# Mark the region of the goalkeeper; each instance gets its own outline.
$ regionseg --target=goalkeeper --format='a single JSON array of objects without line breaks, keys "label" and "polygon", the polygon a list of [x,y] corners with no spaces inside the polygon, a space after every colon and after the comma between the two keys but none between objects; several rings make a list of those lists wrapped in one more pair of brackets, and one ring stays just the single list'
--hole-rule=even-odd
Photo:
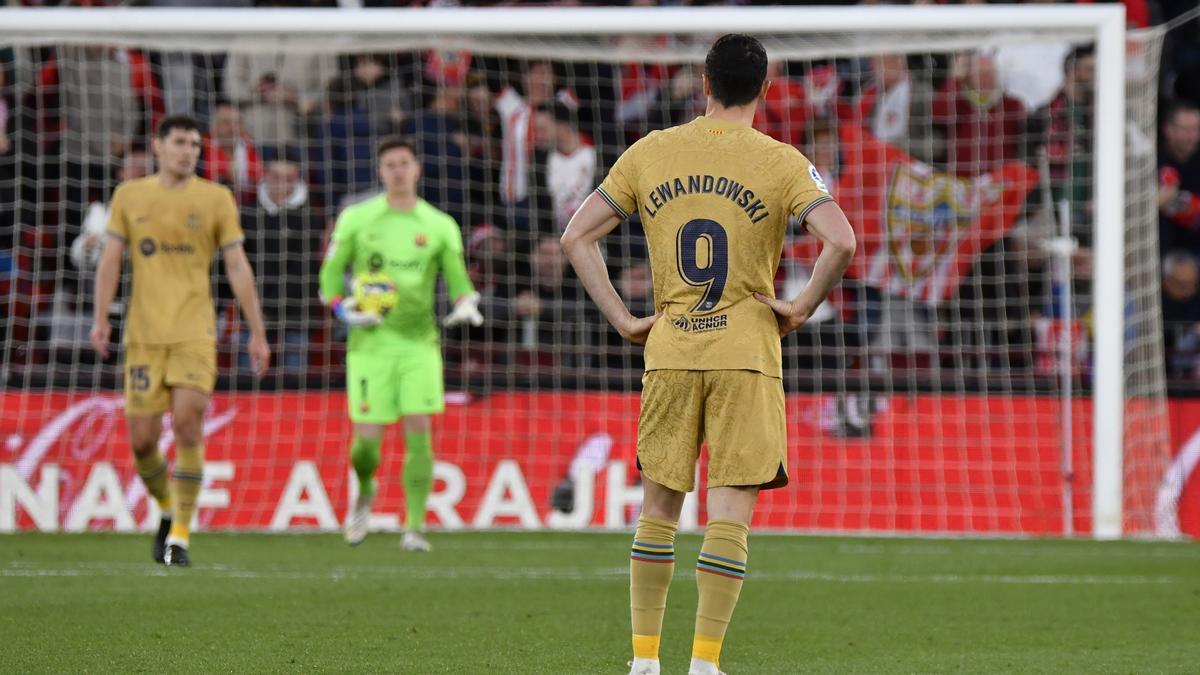
[{"label": "goalkeeper", "polygon": [[[359,496],[345,526],[346,541],[355,546],[367,535],[369,512],[377,491],[374,474],[380,462],[380,449],[386,426],[402,418],[406,451],[403,478],[406,501],[406,521],[402,549],[428,552],[430,546],[423,533],[433,470],[431,415],[444,409],[442,360],[434,311],[435,288],[439,269],[446,280],[454,306],[442,325],[483,324],[478,308],[480,298],[466,272],[461,234],[455,220],[416,195],[421,168],[413,146],[398,138],[384,138],[377,147],[378,174],[387,192],[345,209],[337,221],[320,274],[321,296],[338,318],[350,327],[346,368],[349,414],[355,428],[349,456],[358,480]],[[347,271],[355,279],[364,278],[376,292],[346,292]],[[394,283],[395,291],[386,290],[386,279]]]}]

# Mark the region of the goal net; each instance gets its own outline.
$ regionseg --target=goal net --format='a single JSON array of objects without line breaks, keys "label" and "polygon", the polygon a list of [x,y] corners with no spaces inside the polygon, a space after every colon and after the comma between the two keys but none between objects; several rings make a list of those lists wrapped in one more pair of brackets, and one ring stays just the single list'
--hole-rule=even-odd
[{"label": "goal net", "polygon": [[[433,527],[625,528],[639,510],[635,446],[642,354],[607,326],[569,270],[556,241],[571,214],[630,142],[703,113],[702,57],[730,14],[690,9],[680,32],[595,33],[555,10],[487,14],[520,35],[480,29],[415,31],[410,24],[430,13],[356,13],[357,29],[298,30],[341,13],[247,12],[247,24],[271,28],[251,35],[233,13],[132,12],[119,33],[85,10],[57,14],[41,29],[2,34],[0,104],[0,362],[0,531],[147,527],[155,517],[127,448],[119,360],[101,361],[87,347],[93,277],[109,199],[117,182],[154,171],[149,139],[157,121],[170,112],[194,115],[205,130],[200,174],[234,189],[268,324],[275,363],[261,381],[248,372],[245,326],[215,265],[220,381],[205,423],[207,462],[198,525],[213,529],[336,529],[353,497],[345,394],[345,333],[318,301],[315,276],[339,209],[378,191],[372,148],[387,133],[411,137],[422,159],[422,196],[457,219],[487,325],[443,331],[448,408],[435,421],[436,484],[429,508]],[[784,340],[791,483],[762,497],[756,525],[774,530],[999,535],[1092,533],[1096,401],[1115,384],[1124,439],[1104,439],[1119,454],[1115,490],[1124,535],[1169,532],[1175,513],[1154,498],[1169,458],[1162,359],[1154,156],[1158,34],[1129,35],[1125,71],[1125,162],[1122,185],[1099,179],[1093,165],[1100,87],[1121,72],[1097,67],[1096,29],[1042,21],[1053,15],[1022,7],[1025,21],[984,9],[975,28],[856,30],[860,11],[837,14],[842,28],[757,31],[769,50],[771,88],[756,117],[756,129],[799,148],[811,159],[857,231],[860,248],[845,281],[802,329]],[[605,240],[604,250],[616,287],[636,314],[653,312],[652,284],[640,222],[634,217]],[[403,436],[396,428],[386,437],[373,525],[386,531],[403,521]],[[819,247],[796,227],[784,244],[775,291],[793,297],[804,284]],[[1124,324],[1114,359],[1097,358],[1104,311]],[[1123,255],[1099,258],[1103,222],[1124,228]],[[1097,295],[1092,281],[1105,274],[1123,279],[1124,302]],[[1124,218],[1107,218],[1097,203],[1111,190],[1124,191]],[[688,498],[684,527],[705,521],[703,493]],[[622,14],[679,26],[683,15]],[[124,318],[120,301],[112,312],[118,335]],[[555,20],[576,26],[553,35]]]}]

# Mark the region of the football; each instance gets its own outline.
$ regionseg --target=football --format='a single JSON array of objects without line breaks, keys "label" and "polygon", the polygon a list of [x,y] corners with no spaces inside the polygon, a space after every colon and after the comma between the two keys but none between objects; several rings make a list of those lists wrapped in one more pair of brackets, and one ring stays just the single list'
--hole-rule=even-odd
[{"label": "football", "polygon": [[379,271],[369,271],[356,276],[354,283],[354,296],[356,307],[359,311],[385,316],[396,304],[398,300],[398,293],[395,283],[386,273]]}]

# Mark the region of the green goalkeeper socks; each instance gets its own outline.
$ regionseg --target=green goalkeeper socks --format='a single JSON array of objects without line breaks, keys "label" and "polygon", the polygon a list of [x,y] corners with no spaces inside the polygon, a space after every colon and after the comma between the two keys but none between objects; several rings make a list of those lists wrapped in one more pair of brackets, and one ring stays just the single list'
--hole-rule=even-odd
[{"label": "green goalkeeper socks", "polygon": [[[405,446],[406,452],[403,476],[407,508],[406,528],[410,530],[419,531],[424,530],[426,505],[432,485],[433,463],[431,432],[405,434]],[[351,445],[350,456],[359,484],[359,494],[368,498],[373,495],[376,489],[374,474],[380,463],[381,440],[356,437]]]},{"label": "green goalkeeper socks", "polygon": [[433,468],[432,437],[431,432],[405,433],[406,452],[403,477],[406,499],[406,528],[410,531],[423,531],[425,525],[426,505],[432,485]]},{"label": "green goalkeeper socks", "polygon": [[350,451],[350,458],[358,480],[360,495],[365,498],[370,498],[374,494],[376,487],[374,479],[374,474],[380,462],[380,456],[381,440],[361,437],[355,437],[352,443]]}]

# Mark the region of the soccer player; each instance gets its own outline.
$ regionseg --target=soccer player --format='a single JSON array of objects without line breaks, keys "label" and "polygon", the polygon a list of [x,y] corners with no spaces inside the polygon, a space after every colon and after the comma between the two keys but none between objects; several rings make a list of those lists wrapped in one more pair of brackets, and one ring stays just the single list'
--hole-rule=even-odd
[{"label": "soccer player", "polygon": [[[218,249],[222,254],[226,276],[251,330],[250,352],[254,373],[263,375],[270,358],[253,272],[244,252],[236,202],[229,189],[195,175],[202,140],[197,123],[186,116],[167,116],[161,121],[152,144],[159,172],[120,184],[114,194],[106,241],[97,272],[91,345],[103,357],[108,357],[110,336],[109,308],[117,290],[126,248],[131,251],[132,295],[124,331],[125,353],[124,376],[128,433],[139,475],[164,514],[152,548],[155,561],[174,566],[188,566],[190,527],[203,475],[203,417],[216,380],[215,315],[210,290],[212,261]],[[166,460],[158,448],[164,413],[170,409],[177,457],[168,483]]]},{"label": "soccer player", "polygon": [[[377,147],[378,173],[386,193],[345,209],[339,217],[320,274],[321,296],[337,317],[349,326],[346,379],[350,417],[355,427],[349,454],[358,482],[358,499],[345,524],[345,538],[352,546],[362,542],[367,533],[370,510],[377,490],[374,474],[380,462],[380,449],[386,426],[402,419],[405,439],[404,489],[406,498],[406,523],[402,543],[403,550],[428,551],[431,546],[423,534],[427,500],[431,488],[433,467],[431,417],[444,409],[444,387],[438,328],[434,316],[434,293],[439,271],[445,278],[455,306],[442,323],[447,326],[484,323],[478,308],[480,298],[467,275],[461,233],[454,219],[417,196],[420,165],[413,146],[401,138],[384,138]],[[344,283],[348,269],[353,276],[382,271],[394,281],[399,301],[384,317],[359,310]]]},{"label": "soccer player", "polygon": [[[630,147],[572,219],[561,241],[580,279],[607,319],[626,339],[646,345],[637,452],[643,481],[643,507],[631,548],[630,591],[634,657],[631,674],[659,674],[659,642],[668,588],[674,569],[674,539],[685,493],[693,489],[694,469],[702,441],[708,441],[707,526],[696,569],[698,599],[690,674],[717,674],[721,648],[747,569],[747,532],[759,491],[787,484],[785,399],[782,386],[781,337],[802,325],[840,279],[856,248],[854,233],[810,162],[791,146],[773,140],[750,127],[757,105],[768,89],[766,52],[755,38],[730,33],[717,40],[707,54],[703,81],[707,112],[690,123],[650,134]],[[635,211],[640,212],[648,243],[657,314],[634,318],[613,287],[597,242]],[[794,300],[775,299],[773,285],[787,225],[793,218],[824,243],[808,285]]]}]

